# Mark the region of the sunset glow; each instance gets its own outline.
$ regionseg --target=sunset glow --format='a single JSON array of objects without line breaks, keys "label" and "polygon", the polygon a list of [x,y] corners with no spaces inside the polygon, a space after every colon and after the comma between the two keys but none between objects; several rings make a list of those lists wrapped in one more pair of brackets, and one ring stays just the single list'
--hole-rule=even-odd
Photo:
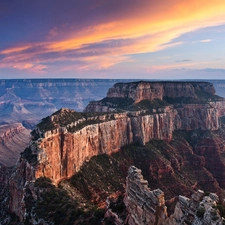
[{"label": "sunset glow", "polygon": [[[1,78],[69,77],[78,78],[127,78],[160,79],[195,78],[197,72],[201,76],[197,78],[225,78],[225,59],[223,50],[225,46],[225,4],[224,0],[207,1],[203,0],[195,1],[179,1],[175,0],[159,1],[148,0],[137,1],[133,0],[127,1],[116,0],[112,1],[95,0],[75,1],[48,1],[44,2],[23,0],[20,5],[10,3],[6,1],[0,3],[0,15],[2,19],[0,26],[2,32],[0,50],[0,74]],[[187,77],[187,70],[193,71],[194,77]],[[210,73],[206,72],[208,68],[212,69]]]}]

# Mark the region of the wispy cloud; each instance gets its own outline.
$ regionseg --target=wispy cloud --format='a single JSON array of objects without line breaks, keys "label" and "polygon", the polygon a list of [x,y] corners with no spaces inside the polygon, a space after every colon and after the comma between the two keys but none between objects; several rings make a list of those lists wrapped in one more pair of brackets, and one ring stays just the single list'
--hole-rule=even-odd
[{"label": "wispy cloud", "polygon": [[211,39],[202,39],[204,40],[193,41],[193,43],[206,43],[214,41]]},{"label": "wispy cloud", "polygon": [[[87,9],[85,4],[77,7],[80,9],[79,15],[83,15],[84,21],[76,19],[76,23],[70,22],[70,25],[56,24],[44,35],[42,41],[23,44],[0,50],[2,57],[0,67],[12,67],[16,69],[43,71],[52,67],[58,62],[74,62],[78,60],[79,64],[74,65],[73,69],[91,70],[95,69],[108,68],[116,64],[124,62],[129,62],[131,59],[130,55],[140,53],[155,52],[181,45],[185,43],[172,41],[184,33],[194,31],[203,27],[214,26],[225,23],[225,16],[224,18],[225,7],[224,0],[215,0],[214,2],[202,0],[197,2],[194,0],[187,1],[181,0],[180,2],[167,0],[163,2],[146,0],[140,1],[131,0],[129,6],[123,2],[125,1],[115,0],[113,4],[105,1],[100,1],[97,5],[93,5],[88,9],[89,14],[80,14]],[[175,62],[184,63],[190,63],[189,58]],[[173,68],[177,66],[177,65],[160,66],[162,68]],[[211,39],[204,39],[195,42],[211,42]],[[67,65],[64,69],[72,69],[71,65]],[[100,9],[103,13],[103,19],[99,14]],[[89,20],[85,20],[84,16],[87,16]],[[158,69],[157,67],[152,69]]]},{"label": "wispy cloud", "polygon": [[182,60],[177,60],[174,62],[180,63],[185,62],[189,62],[193,60],[188,59],[184,59]]}]

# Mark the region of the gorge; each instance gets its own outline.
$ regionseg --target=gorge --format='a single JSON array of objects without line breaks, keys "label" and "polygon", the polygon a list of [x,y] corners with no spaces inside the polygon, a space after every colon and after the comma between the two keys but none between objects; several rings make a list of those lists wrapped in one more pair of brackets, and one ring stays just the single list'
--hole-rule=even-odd
[{"label": "gorge", "polygon": [[[224,127],[225,103],[224,99],[216,95],[212,84],[205,82],[142,82],[118,83],[108,90],[107,98],[89,104],[82,113],[67,109],[62,109],[43,119],[32,132],[32,144],[23,152],[16,166],[3,173],[5,167],[1,167],[2,190],[1,195],[1,224],[62,224],[53,217],[40,212],[40,201],[44,209],[45,192],[52,190],[56,193],[66,190],[71,199],[67,202],[83,199],[83,204],[87,204],[88,200],[94,205],[105,205],[108,197],[111,206],[118,203],[123,209],[118,215],[122,224],[143,224],[139,223],[129,222],[129,211],[122,203],[117,201],[119,196],[124,197],[125,190],[123,186],[128,169],[133,165],[141,169],[152,189],[160,188],[165,194],[165,202],[168,206],[169,213],[172,217],[176,198],[180,195],[185,195],[189,197],[200,188],[210,192],[216,192],[220,199],[225,198],[225,176],[224,143],[225,131]],[[83,209],[80,204],[76,209],[76,215],[72,218],[72,209],[63,213],[67,216],[64,224],[79,224],[82,220],[85,225],[91,223],[91,218],[96,218],[95,224],[107,224],[107,218],[97,221],[98,214],[88,214],[90,209]],[[89,223],[84,219],[85,211],[87,216]],[[204,224],[203,220],[199,219],[199,224]],[[156,224],[153,222],[146,222],[145,224]],[[78,215],[78,209],[83,211]],[[101,184],[100,178],[106,186]]]}]

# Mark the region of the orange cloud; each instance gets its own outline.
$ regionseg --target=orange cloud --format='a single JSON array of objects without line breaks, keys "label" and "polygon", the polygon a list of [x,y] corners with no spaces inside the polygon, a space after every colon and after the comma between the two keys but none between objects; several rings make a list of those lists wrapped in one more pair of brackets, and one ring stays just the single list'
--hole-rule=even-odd
[{"label": "orange cloud", "polygon": [[27,46],[23,46],[10,48],[0,51],[0,54],[7,54],[5,55],[9,54],[23,51],[28,49],[32,46],[30,45],[25,45]]},{"label": "orange cloud", "polygon": [[[54,59],[42,59],[41,56],[47,53],[58,53],[65,54],[64,60],[74,60],[78,59],[84,62],[84,68],[106,68],[124,61],[130,60],[129,55],[140,53],[152,52],[161,50],[179,45],[184,43],[169,43],[174,39],[185,33],[206,27],[219,25],[225,23],[225,4],[224,0],[207,1],[203,0],[182,0],[178,1],[174,0],[168,0],[161,2],[145,1],[141,1],[129,10],[129,5],[116,14],[117,18],[108,17],[104,22],[100,21],[94,25],[85,27],[77,31],[73,34],[65,35],[64,39],[53,42],[44,42],[39,44],[39,48],[32,49],[38,43],[31,44],[24,46],[2,50],[0,54],[9,55],[2,59],[5,63],[11,61],[26,63],[22,65],[29,65],[40,62],[40,66],[45,61],[56,61],[62,59],[62,56],[55,57]],[[52,37],[57,35],[58,29],[55,27],[47,33]],[[81,55],[74,57],[66,54],[70,51],[75,51]],[[106,45],[99,47],[94,47],[93,44],[104,44]],[[212,40],[207,39],[200,42],[208,42]],[[84,54],[88,54],[93,56],[88,57]],[[29,53],[23,52],[30,49]],[[110,44],[113,41],[112,47]],[[106,42],[110,43],[107,45]]]}]

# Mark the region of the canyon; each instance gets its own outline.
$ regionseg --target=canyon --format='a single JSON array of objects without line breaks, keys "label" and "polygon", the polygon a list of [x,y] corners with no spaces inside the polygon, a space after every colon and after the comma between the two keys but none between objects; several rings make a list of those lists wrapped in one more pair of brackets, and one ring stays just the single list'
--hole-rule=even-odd
[{"label": "canyon", "polygon": [[[84,169],[92,162],[93,158],[102,156],[101,160],[108,160],[107,166],[103,168],[105,173],[112,168],[117,178],[115,182],[120,188],[122,194],[125,190],[121,186],[122,180],[126,177],[128,168],[133,165],[142,169],[146,178],[152,186],[151,188],[163,188],[153,193],[159,200],[162,211],[152,210],[165,213],[162,217],[166,219],[165,204],[172,202],[173,194],[179,196],[181,192],[191,198],[184,203],[185,198],[180,197],[178,203],[184,207],[189,208],[184,204],[192,202],[191,195],[199,188],[204,188],[208,191],[215,191],[220,198],[224,198],[225,177],[223,173],[224,163],[224,140],[225,135],[224,126],[225,102],[223,98],[215,95],[215,90],[212,84],[205,82],[142,82],[119,83],[110,88],[106,98],[89,104],[82,113],[69,109],[62,109],[43,119],[32,132],[32,142],[21,154],[16,166],[4,175],[1,171],[3,203],[1,212],[10,212],[11,216],[2,217],[2,224],[10,224],[13,220],[23,225],[24,221],[34,224],[42,224],[43,220],[34,208],[39,198],[46,189],[40,190],[35,186],[37,181],[45,177],[51,180],[53,186],[62,185],[64,181],[77,182],[76,175],[82,174],[86,177],[83,182],[88,179]],[[105,202],[107,196],[116,192],[114,186],[110,183],[108,192],[99,186],[94,202],[98,204]],[[125,201],[128,219],[129,214],[139,215],[140,211],[133,213],[133,207],[138,202],[133,199],[133,206],[129,206],[128,196],[126,194]],[[140,190],[144,189],[148,190],[139,170],[135,168],[133,172],[128,172],[128,178],[135,170],[139,175],[141,185]],[[146,224],[155,224],[155,214],[144,220]],[[135,218],[125,220],[130,224],[141,224],[139,217]],[[90,195],[94,195],[90,190],[95,188],[89,181],[83,189],[89,188]],[[79,183],[74,190],[82,195]],[[181,212],[183,207],[175,208],[175,212]],[[94,164],[102,168],[104,163]],[[127,145],[130,151],[123,150]],[[201,221],[195,224],[205,224]],[[195,207],[194,216],[198,209]],[[104,182],[109,182],[107,177]],[[164,200],[163,193],[167,196]],[[116,166],[121,168],[117,171]],[[203,199],[199,199],[199,204]],[[139,206],[135,206],[137,210]],[[177,224],[173,222],[169,224]]]},{"label": "canyon", "polygon": [[[133,80],[118,80],[112,79],[110,80],[98,79],[26,79],[14,79],[10,80],[0,80],[0,127],[0,131],[4,131],[4,125],[15,127],[18,123],[22,123],[23,127],[27,129],[26,134],[31,129],[45,117],[53,113],[61,108],[69,108],[78,111],[82,111],[87,105],[89,101],[98,100],[105,97],[108,89],[117,82],[130,82]],[[0,160],[3,165],[11,166],[15,164],[19,155],[19,153],[23,151],[24,147],[21,147],[19,151],[14,152],[15,157],[13,159],[10,155],[13,150],[19,147],[12,142],[8,144],[8,149],[0,145],[0,150],[5,157],[0,156]],[[212,81],[211,82],[214,86],[218,95],[225,97],[225,85],[224,81]],[[25,135],[21,140],[18,139],[19,142],[24,142],[24,138],[26,137],[26,142],[29,143],[29,135]],[[5,158],[10,158],[11,157],[12,161],[4,161]],[[23,137],[20,134],[18,138]],[[177,93],[181,91],[181,88]],[[4,135],[2,132],[0,135]],[[8,152],[10,156],[7,156]],[[28,147],[29,144],[25,146]]]},{"label": "canyon", "polygon": [[93,80],[89,79],[13,79],[9,80],[0,80],[0,136],[5,136],[6,124],[8,130],[13,130],[17,125],[17,131],[21,130],[21,123],[23,132],[22,133],[16,132],[14,139],[17,141],[5,140],[5,145],[0,144],[0,164],[8,166],[12,166],[15,165],[17,160],[24,149],[29,146],[29,133],[41,119],[53,113],[61,108],[65,107],[73,109],[77,111],[82,111],[89,101],[100,99],[104,97],[109,87],[118,81],[116,80],[111,80],[97,79]]}]

